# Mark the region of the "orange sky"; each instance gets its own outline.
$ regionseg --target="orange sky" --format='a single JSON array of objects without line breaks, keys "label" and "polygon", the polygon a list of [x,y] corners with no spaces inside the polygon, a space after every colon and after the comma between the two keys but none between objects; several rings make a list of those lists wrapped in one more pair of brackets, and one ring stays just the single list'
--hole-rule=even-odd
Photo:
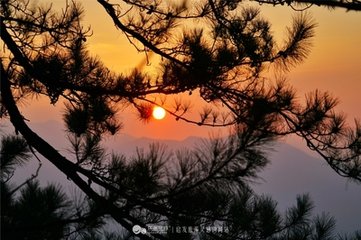
[{"label": "orange sky", "polygon": [[[313,7],[310,12],[318,24],[311,54],[304,63],[291,70],[287,76],[291,83],[298,91],[300,98],[307,92],[317,89],[328,91],[340,99],[339,109],[346,113],[351,121],[355,117],[361,119],[361,95],[361,27],[361,13],[349,12],[342,10],[328,10],[324,8]],[[86,1],[85,10],[85,25],[91,25],[94,34],[88,41],[90,51],[100,57],[108,67],[116,71],[130,71],[132,67],[138,66],[142,61],[143,55],[137,53],[114,27],[111,21],[106,15],[104,11],[96,1]],[[125,126],[122,132],[136,136],[167,139],[182,139],[188,136],[208,136],[211,131],[220,131],[209,128],[194,126],[174,120],[170,115],[161,121],[154,120],[147,124],[138,121],[134,110],[129,109],[119,115]],[[272,23],[272,28],[279,40],[281,40],[286,26],[291,22],[291,15],[296,13],[287,7],[262,6],[262,15]],[[61,117],[61,106],[52,107],[48,104],[48,100],[30,103],[22,108],[25,117],[35,122],[40,122]],[[62,6],[65,1],[57,0],[53,2],[55,7]],[[155,64],[144,69],[150,72]]]}]

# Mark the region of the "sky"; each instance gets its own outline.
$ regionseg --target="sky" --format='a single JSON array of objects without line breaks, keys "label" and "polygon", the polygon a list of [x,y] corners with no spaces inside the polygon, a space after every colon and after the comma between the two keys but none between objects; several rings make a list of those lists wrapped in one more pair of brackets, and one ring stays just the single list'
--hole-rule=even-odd
[{"label": "sky", "polygon": [[[361,87],[361,29],[357,26],[361,25],[361,13],[347,12],[341,9],[332,10],[314,6],[308,12],[314,19],[317,24],[311,52],[307,59],[301,64],[292,69],[286,76],[289,81],[295,88],[301,101],[305,94],[316,89],[329,92],[341,101],[337,109],[348,115],[348,122],[352,124],[355,117],[361,119],[360,97]],[[130,72],[132,68],[141,65],[144,61],[144,55],[137,52],[128,42],[120,32],[116,30],[113,23],[96,1],[87,1],[84,5],[85,12],[84,25],[91,26],[93,34],[87,41],[90,53],[100,57],[107,67],[118,72]],[[148,123],[138,121],[136,111],[130,107],[120,113],[119,117],[124,124],[124,128],[120,134],[128,134],[138,137],[147,137],[163,139],[183,139],[191,135],[206,137],[210,135],[216,135],[227,130],[196,126],[179,121],[168,115],[162,121],[152,120]],[[61,102],[52,107],[47,99],[41,99],[37,101],[32,101],[22,106],[22,111],[26,118],[34,122],[44,122],[48,120],[59,120],[63,112]],[[281,45],[286,28],[291,22],[291,17],[297,13],[288,7],[276,6],[260,6],[262,16],[270,21],[277,40]],[[194,118],[197,119],[197,107],[203,105],[195,93],[191,101],[197,106],[193,110]],[[156,61],[151,59],[151,66],[146,66],[142,69],[149,72],[153,71]],[[64,1],[60,0],[52,1],[55,9],[63,6]],[[49,2],[48,0],[38,0],[38,3]]]},{"label": "sky", "polygon": [[[331,10],[314,6],[309,11],[317,24],[311,52],[307,59],[301,64],[292,69],[287,75],[287,79],[295,88],[301,102],[306,93],[318,89],[324,91],[328,91],[334,96],[338,97],[340,102],[337,110],[347,114],[349,123],[352,124],[354,118],[361,118],[361,65],[361,13],[347,12],[341,9]],[[130,72],[132,68],[141,65],[144,61],[144,56],[131,47],[122,34],[116,30],[112,22],[98,3],[94,0],[83,1],[85,10],[84,26],[90,25],[93,31],[93,36],[87,40],[90,53],[99,56],[110,69],[121,72]],[[139,138],[168,139],[181,140],[191,136],[206,137],[223,133],[228,129],[217,129],[192,125],[176,120],[168,115],[162,121],[151,120],[148,124],[138,120],[135,110],[128,107],[125,111],[119,113],[120,120],[124,123],[124,127],[119,134],[122,137],[129,135]],[[60,123],[64,108],[60,102],[54,106],[50,105],[48,99],[39,99],[26,102],[20,106],[24,117],[30,120],[33,125],[39,126],[43,123],[55,121]],[[290,25],[292,16],[297,13],[287,7],[278,6],[276,7],[261,5],[261,13],[264,18],[269,19],[277,39],[281,43],[286,26]],[[54,7],[58,8],[64,5],[65,0],[53,0]],[[202,104],[194,93],[190,100],[198,106]],[[156,61],[151,61],[151,66],[142,68],[147,71],[152,71]],[[301,141],[292,139],[291,143],[297,147]],[[37,3],[50,2],[47,0],[38,0]],[[193,110],[194,117],[197,117],[197,111]],[[283,189],[279,195],[283,197]],[[57,141],[59,136],[53,136]],[[284,184],[284,178],[279,181]],[[283,175],[277,173],[275,177]],[[45,124],[41,126],[54,126]],[[334,188],[328,191],[333,192]],[[292,195],[292,200],[296,197]]]}]

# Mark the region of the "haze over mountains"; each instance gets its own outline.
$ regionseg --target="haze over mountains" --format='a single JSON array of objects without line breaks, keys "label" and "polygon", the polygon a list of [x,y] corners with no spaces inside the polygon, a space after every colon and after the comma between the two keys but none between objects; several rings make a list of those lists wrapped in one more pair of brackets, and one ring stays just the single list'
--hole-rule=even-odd
[{"label": "haze over mountains", "polygon": [[[271,195],[273,199],[277,201],[279,209],[284,212],[286,208],[292,206],[296,201],[297,194],[309,193],[315,204],[314,213],[319,214],[324,212],[334,216],[337,222],[337,230],[344,233],[348,233],[357,230],[361,230],[361,186],[347,180],[339,176],[328,167],[322,159],[314,157],[296,147],[286,143],[279,143],[274,146],[274,151],[270,152],[270,163],[262,173],[258,174],[261,178],[254,184],[254,188],[257,193]],[[137,138],[120,133],[117,137],[109,137],[106,141],[106,146],[108,150],[120,153],[129,156],[135,152],[137,147],[147,149],[150,144],[156,142],[166,145],[168,149],[172,150],[186,148],[193,148],[201,143],[202,139],[197,137],[189,137],[181,141],[169,140],[161,140],[146,138]],[[67,148],[67,144],[64,140],[66,135],[60,126],[63,126],[54,120],[40,124],[36,123],[31,124],[33,129],[65,155],[69,155]],[[40,171],[39,178],[41,182],[45,184],[50,182],[63,184],[66,191],[74,191],[74,188],[64,175],[60,173],[50,164],[43,160],[43,165]],[[32,165],[18,171],[15,179],[19,182],[31,175],[36,168],[36,160]],[[10,128],[6,127],[4,132],[9,132]]]}]

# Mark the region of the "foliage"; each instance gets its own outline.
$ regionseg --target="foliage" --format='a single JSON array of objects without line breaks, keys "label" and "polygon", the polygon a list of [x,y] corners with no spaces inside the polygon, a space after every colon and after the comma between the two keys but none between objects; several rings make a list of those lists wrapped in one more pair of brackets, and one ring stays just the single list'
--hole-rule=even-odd
[{"label": "foliage", "polygon": [[0,161],[1,175],[1,180],[10,179],[16,167],[25,163],[30,156],[30,152],[27,145],[26,141],[24,139],[17,136],[6,136],[1,139],[1,157]]},{"label": "foliage", "polygon": [[1,142],[1,182],[1,206],[0,210],[1,214],[1,239],[32,239],[36,240],[73,238],[71,239],[83,239],[78,236],[88,235],[104,225],[101,218],[98,218],[99,213],[93,208],[91,202],[82,197],[79,198],[80,202],[71,201],[59,185],[49,184],[45,187],[41,187],[39,181],[35,179],[37,177],[38,171],[24,182],[16,185],[12,180],[15,170],[29,161],[31,156],[26,141],[21,137],[12,135],[2,137]]},{"label": "foliage", "polygon": [[328,0],[324,1],[314,0],[299,0],[295,1],[291,0],[253,0],[261,4],[271,4],[275,6],[276,5],[285,5],[289,6],[296,11],[303,11],[313,6],[319,6],[326,7],[330,9],[341,8],[346,10],[347,11],[360,11],[361,9],[361,2],[357,0],[348,1],[338,0]]},{"label": "foliage", "polygon": [[[146,55],[155,54],[162,58],[158,75],[150,76],[137,70],[127,75],[111,71],[101,61],[87,52],[85,43],[91,35],[90,30],[81,26],[83,11],[79,4],[70,1],[59,14],[48,7],[32,7],[29,1],[1,0],[1,40],[4,46],[1,59],[1,117],[9,117],[15,129],[26,139],[10,138],[14,147],[9,148],[5,139],[2,143],[3,148],[1,166],[8,180],[16,166],[27,158],[30,150],[34,155],[36,150],[68,177],[90,200],[86,208],[75,212],[81,215],[79,219],[67,218],[75,222],[75,232],[85,238],[97,238],[99,234],[95,231],[105,217],[111,217],[131,234],[133,225],[144,227],[150,224],[166,224],[170,226],[223,226],[228,230],[222,233],[204,232],[196,234],[202,239],[333,239],[334,220],[326,215],[314,218],[310,216],[312,205],[308,196],[300,196],[295,206],[284,215],[278,213],[275,202],[268,197],[254,195],[248,184],[268,162],[265,148],[277,139],[290,134],[297,134],[339,174],[357,182],[361,182],[361,126],[357,121],[354,130],[346,126],[344,117],[333,111],[337,101],[328,94],[316,91],[308,95],[304,104],[296,101],[296,93],[284,80],[273,81],[262,76],[264,70],[274,67],[283,73],[305,59],[310,50],[310,41],[314,34],[315,22],[305,13],[295,16],[282,45],[276,43],[271,32],[270,23],[261,17],[258,8],[244,7],[241,1],[209,0],[190,7],[186,0],[179,4],[161,1],[123,1],[119,4],[98,0],[115,25],[138,51]],[[130,160],[118,154],[108,155],[100,144],[104,136],[117,133],[123,125],[115,118],[119,106],[129,105],[138,110],[141,120],[150,118],[149,108],[160,103],[154,96],[199,92],[199,97],[210,105],[200,115],[199,119],[192,119],[188,114],[190,106],[182,101],[176,101],[172,108],[165,106],[167,111],[177,119],[202,126],[224,127],[231,126],[234,132],[227,138],[212,140],[201,149],[169,155],[159,146],[153,145],[148,153],[140,151]],[[44,94],[53,105],[61,99],[65,104],[64,120],[72,150],[72,157],[68,159],[29,128],[19,110],[18,104]],[[28,209],[28,203],[34,200],[37,207],[47,196],[52,198],[46,202],[52,207],[42,209],[46,218],[64,219],[62,209],[68,200],[55,186],[49,186],[43,189],[30,179],[17,201],[8,194],[9,185],[3,187],[8,204],[18,204],[21,209]],[[136,236],[142,239],[191,239],[195,236],[167,231],[163,234],[152,232]],[[212,106],[223,105],[225,110],[218,113]],[[64,229],[52,231],[58,239]],[[13,212],[15,219],[22,219]]]}]

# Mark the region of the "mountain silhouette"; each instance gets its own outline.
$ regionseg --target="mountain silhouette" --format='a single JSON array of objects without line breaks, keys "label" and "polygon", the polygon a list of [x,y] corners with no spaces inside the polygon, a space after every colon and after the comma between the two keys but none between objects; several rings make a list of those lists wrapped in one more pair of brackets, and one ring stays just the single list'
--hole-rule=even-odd
[{"label": "mountain silhouette", "polygon": [[[269,195],[278,202],[278,207],[282,212],[286,211],[286,208],[295,205],[297,194],[309,193],[315,205],[314,214],[320,214],[324,212],[334,216],[337,222],[337,230],[342,233],[349,233],[357,230],[361,230],[361,187],[353,182],[339,176],[321,159],[300,149],[300,146],[293,146],[284,142],[279,142],[273,146],[274,151],[270,151],[270,163],[263,171],[259,173],[260,178],[255,181],[252,185],[254,190],[259,194],[265,194]],[[169,151],[187,148],[191,149],[202,145],[203,138],[191,136],[181,141],[173,140],[163,140],[147,138],[144,137],[140,138],[121,133],[114,137],[108,137],[104,144],[109,151],[130,156],[136,152],[137,148],[146,150],[151,143],[158,143],[164,145]],[[62,125],[54,120],[42,123],[30,123],[31,127],[60,151],[64,155],[70,157],[69,147],[68,143],[64,141],[66,134],[60,126]],[[73,192],[75,188],[67,178],[46,161],[42,160],[43,164],[39,174],[39,179],[42,184],[53,183],[58,183],[65,186],[64,190]],[[16,182],[21,182],[35,172],[37,161],[35,160],[27,166],[17,170],[15,177]],[[4,133],[12,131],[9,126],[2,129]]]}]

